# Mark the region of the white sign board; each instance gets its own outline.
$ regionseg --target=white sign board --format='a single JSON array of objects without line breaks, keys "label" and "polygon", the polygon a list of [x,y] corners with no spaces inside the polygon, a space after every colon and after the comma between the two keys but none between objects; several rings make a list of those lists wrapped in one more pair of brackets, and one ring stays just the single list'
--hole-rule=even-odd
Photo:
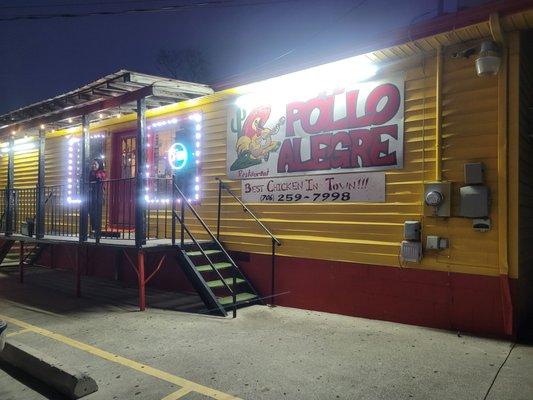
[{"label": "white sign board", "polygon": [[242,180],[242,198],[245,203],[276,202],[297,202],[304,203],[337,202],[385,202],[385,172],[372,172],[371,173],[320,175],[246,180]]},{"label": "white sign board", "polygon": [[351,86],[314,94],[300,95],[291,92],[291,100],[283,99],[265,100],[260,96],[249,101],[238,99],[235,106],[229,108],[227,132],[227,174],[230,179],[245,179],[385,170],[403,167],[404,76],[395,76],[387,79],[355,83]]}]

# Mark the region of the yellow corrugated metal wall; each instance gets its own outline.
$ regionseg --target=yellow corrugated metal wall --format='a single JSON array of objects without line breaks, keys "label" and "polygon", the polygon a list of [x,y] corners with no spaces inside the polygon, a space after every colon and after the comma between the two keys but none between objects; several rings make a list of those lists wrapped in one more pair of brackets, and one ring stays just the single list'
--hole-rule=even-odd
[{"label": "yellow corrugated metal wall", "polygon": [[[452,48],[444,54],[442,112],[442,157],[443,179],[452,181],[454,194],[452,215],[457,215],[458,205],[457,190],[463,183],[463,163],[481,161],[486,165],[485,177],[492,194],[491,217],[493,226],[489,233],[473,232],[471,220],[455,217],[444,219],[423,216],[423,182],[433,180],[435,168],[435,56],[418,57],[417,62],[401,64],[397,69],[405,71],[405,120],[404,169],[386,172],[386,203],[314,204],[249,204],[252,209],[284,244],[277,250],[279,255],[379,265],[398,266],[398,252],[405,220],[421,220],[423,224],[423,235],[434,234],[450,239],[450,249],[438,252],[427,251],[421,264],[411,264],[407,267],[488,275],[498,275],[497,176],[497,78],[480,78],[475,75],[473,59],[451,59]],[[226,179],[226,144],[227,108],[236,99],[230,91],[164,109],[170,110],[167,116],[201,110],[204,116],[204,139],[202,157],[202,203],[199,210],[210,226],[215,230],[217,203],[217,188],[216,177]],[[230,197],[224,196],[222,219],[222,238],[231,250],[270,254],[271,242]],[[47,184],[58,183],[62,172],[61,138],[49,138],[47,142]],[[133,123],[122,123],[107,128],[115,132]],[[240,182],[232,182],[230,186],[236,193],[240,193]],[[5,156],[2,160],[1,178],[5,176]],[[193,231],[202,232],[197,225]],[[161,110],[148,115],[161,114]]]},{"label": "yellow corrugated metal wall", "polygon": [[[450,249],[443,251],[427,251],[421,264],[410,267],[490,275],[498,275],[496,210],[497,186],[496,164],[497,158],[497,78],[480,79],[476,76],[472,60],[450,58],[451,48],[444,57],[442,112],[443,116],[442,143],[443,179],[453,181],[453,216],[458,214],[458,189],[463,183],[463,163],[481,161],[486,165],[486,182],[492,193],[492,213],[493,229],[488,233],[473,232],[471,219],[457,218],[438,219],[423,216],[423,182],[434,180],[435,158],[435,58],[429,57],[406,70],[405,95],[405,121],[404,168],[386,173],[386,203],[318,204],[250,204],[263,221],[284,243],[278,250],[280,255],[392,266],[398,266],[399,243],[403,236],[403,221],[415,219],[423,221],[423,233],[439,235],[450,239]],[[201,212],[211,224],[215,224],[217,195],[215,177],[225,178],[226,164],[226,108],[234,98],[210,103],[204,107],[206,144],[203,163],[204,190]],[[223,240],[234,250],[270,253],[270,242],[231,198],[225,198],[223,210]],[[233,182],[231,186],[235,192],[240,193],[240,182]]]},{"label": "yellow corrugated metal wall", "polygon": [[[423,216],[423,182],[434,180],[435,160],[435,57],[429,57],[406,69],[405,96],[405,151],[404,169],[386,172],[386,203],[318,204],[250,204],[252,208],[284,243],[278,250],[280,255],[392,266],[398,266],[399,243],[402,239],[404,220],[423,220],[424,234],[435,234],[450,239],[450,249],[438,252],[427,251],[421,265],[410,264],[410,267],[488,275],[498,275],[497,189],[497,78],[480,78],[476,76],[472,60],[450,58],[453,49],[449,49],[444,56],[442,111],[443,115],[442,154],[443,179],[452,181],[454,193],[452,215],[458,215],[458,188],[463,185],[463,163],[483,161],[486,167],[486,183],[491,188],[492,200],[491,213],[493,228],[488,233],[473,232],[471,219],[457,218],[438,219]],[[227,108],[236,98],[228,95],[198,107],[204,112],[203,188],[201,213],[213,229],[216,222],[217,188],[215,177],[226,179],[226,129]],[[222,240],[233,250],[264,253],[270,253],[270,241],[230,197],[224,196]],[[240,182],[231,182],[231,189],[240,194]]]}]

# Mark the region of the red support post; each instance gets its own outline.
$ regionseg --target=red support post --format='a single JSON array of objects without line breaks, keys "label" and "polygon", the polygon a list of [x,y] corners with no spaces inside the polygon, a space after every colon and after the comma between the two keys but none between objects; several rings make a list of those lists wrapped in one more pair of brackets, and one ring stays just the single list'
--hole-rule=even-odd
[{"label": "red support post", "polygon": [[139,249],[138,254],[138,264],[137,269],[138,267],[139,289],[139,307],[140,311],[145,311],[145,272],[144,268],[145,258],[144,251]]},{"label": "red support post", "polygon": [[79,253],[80,249],[79,245],[75,247],[76,251],[75,270],[76,297],[81,297],[81,267],[80,265],[82,258]]},{"label": "red support post", "polygon": [[19,262],[19,279],[20,283],[23,283],[24,281],[24,243],[21,239],[20,243]]},{"label": "red support post", "polygon": [[56,267],[55,247],[54,245],[53,245],[54,244],[50,245],[50,264],[52,269],[55,269]]}]

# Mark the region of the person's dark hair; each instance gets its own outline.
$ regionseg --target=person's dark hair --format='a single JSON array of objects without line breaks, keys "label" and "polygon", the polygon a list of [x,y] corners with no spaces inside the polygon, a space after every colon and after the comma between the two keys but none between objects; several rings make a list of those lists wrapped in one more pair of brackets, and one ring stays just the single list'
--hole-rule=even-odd
[{"label": "person's dark hair", "polygon": [[94,158],[92,162],[96,162],[98,165],[98,169],[96,170],[100,171],[103,171],[104,169],[104,164],[102,160],[97,158]]}]

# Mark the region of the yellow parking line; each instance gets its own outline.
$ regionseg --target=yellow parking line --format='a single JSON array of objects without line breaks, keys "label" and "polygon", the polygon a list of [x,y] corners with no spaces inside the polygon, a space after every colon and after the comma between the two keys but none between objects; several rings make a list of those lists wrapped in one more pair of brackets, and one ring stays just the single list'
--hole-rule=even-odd
[{"label": "yellow parking line", "polygon": [[174,384],[190,391],[193,391],[215,399],[224,400],[242,400],[236,397],[202,385],[157,369],[149,366],[100,349],[94,346],[83,343],[68,337],[10,317],[6,316],[0,314],[0,318],[8,322],[20,327],[58,341],[70,346],[94,355],[104,359],[157,378]]},{"label": "yellow parking line", "polygon": [[163,400],[177,400],[181,398],[191,392],[191,390],[187,388],[184,387],[179,390],[175,392],[170,394],[162,399]]},{"label": "yellow parking line", "polygon": [[30,332],[32,330],[28,329],[22,329],[20,330],[15,332],[11,332],[6,335],[6,337],[10,337],[18,335],[26,332]]}]

